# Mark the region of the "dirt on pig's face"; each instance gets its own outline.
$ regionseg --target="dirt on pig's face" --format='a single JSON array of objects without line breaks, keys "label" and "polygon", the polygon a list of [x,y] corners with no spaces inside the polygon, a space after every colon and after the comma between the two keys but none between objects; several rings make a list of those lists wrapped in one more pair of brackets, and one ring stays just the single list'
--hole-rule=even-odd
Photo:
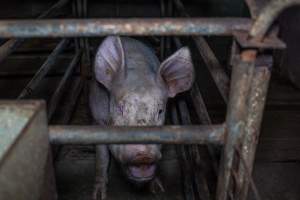
[{"label": "dirt on pig's face", "polygon": [[[141,87],[133,88],[128,92],[128,88],[119,89],[112,93],[110,102],[111,114],[111,124],[115,126],[158,126],[164,124],[167,96],[159,86],[152,85],[145,88]],[[124,145],[110,145],[110,150],[114,157],[121,165],[121,167],[128,179],[136,183],[146,183],[154,178],[158,162],[161,158],[161,145],[155,144],[126,144]]]}]

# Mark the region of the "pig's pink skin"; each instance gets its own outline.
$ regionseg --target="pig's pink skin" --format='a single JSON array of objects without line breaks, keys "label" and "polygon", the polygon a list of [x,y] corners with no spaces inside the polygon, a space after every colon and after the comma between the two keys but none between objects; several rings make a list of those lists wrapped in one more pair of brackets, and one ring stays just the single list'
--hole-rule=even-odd
[{"label": "pig's pink skin", "polygon": [[[99,48],[96,55],[94,68],[96,80],[91,84],[89,101],[92,114],[96,122],[103,125],[124,126],[143,126],[164,125],[166,105],[168,97],[173,97],[178,93],[188,90],[192,85],[194,78],[194,71],[190,54],[188,48],[182,48],[170,57],[160,64],[158,59],[152,50],[142,43],[132,38],[118,37],[111,36],[106,38]],[[114,158],[121,164],[123,170],[131,181],[140,182],[150,181],[154,177],[157,162],[161,159],[161,145],[143,145],[145,144],[131,145],[109,145],[109,149]]]}]

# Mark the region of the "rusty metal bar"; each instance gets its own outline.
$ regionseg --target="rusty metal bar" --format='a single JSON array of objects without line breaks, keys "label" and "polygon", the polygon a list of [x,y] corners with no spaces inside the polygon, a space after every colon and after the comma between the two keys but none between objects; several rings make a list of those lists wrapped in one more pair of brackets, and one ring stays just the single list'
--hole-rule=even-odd
[{"label": "rusty metal bar", "polygon": [[[199,52],[209,71],[224,101],[227,103],[228,99],[229,87],[229,79],[222,66],[212,50],[206,41],[204,37],[200,36],[192,36],[192,38],[196,45]],[[180,12],[182,16],[189,17],[188,13],[185,10],[183,3],[179,0],[173,0],[178,11]]]},{"label": "rusty metal bar", "polygon": [[216,196],[218,200],[226,200],[227,198],[230,183],[231,171],[233,166],[234,150],[239,140],[243,134],[245,126],[247,114],[247,102],[249,95],[252,78],[253,75],[256,56],[256,50],[244,50],[241,54],[237,64],[233,66],[232,77],[230,91],[230,96],[228,106],[227,116],[226,117],[227,133],[224,144],[225,144],[221,161],[221,165],[219,169],[219,173],[217,190],[217,194]]},{"label": "rusty metal bar", "polygon": [[241,165],[238,172],[239,184],[241,188],[239,199],[244,200],[247,196],[249,183],[249,179],[245,178],[247,176],[245,168],[247,168],[250,174],[252,173],[255,155],[257,145],[259,136],[261,123],[263,115],[268,87],[271,74],[270,70],[272,66],[272,58],[270,59],[267,57],[262,56],[264,60],[271,60],[270,62],[268,61],[261,64],[263,65],[257,65],[254,72],[248,105],[248,111],[247,122],[245,128],[245,135],[243,139],[242,147],[241,152],[241,157],[245,159],[245,165]]},{"label": "rusty metal bar", "polygon": [[250,36],[251,36],[258,40],[262,40],[266,34],[273,22],[278,16],[282,11],[289,7],[296,5],[300,5],[300,1],[298,0],[272,0],[262,9],[258,17],[254,23],[250,31]]},{"label": "rusty metal bar", "polygon": [[[25,40],[23,39],[11,39],[7,41],[2,45],[0,47],[0,63],[19,47],[23,44]],[[38,18],[39,19],[45,18],[56,14],[53,12],[61,8],[67,4],[70,0],[60,0],[47,10],[41,14]]]},{"label": "rusty metal bar", "polygon": [[114,127],[91,126],[49,126],[49,132],[50,142],[53,144],[114,144],[147,143],[156,143],[179,144],[198,144],[209,143],[222,144],[223,142],[224,133],[225,129],[223,125],[216,125],[212,126],[165,126],[143,127],[120,127],[112,126]]},{"label": "rusty metal bar", "polygon": [[0,37],[6,38],[15,37],[29,38],[36,37],[95,37],[109,35],[191,35],[232,35],[234,31],[247,31],[251,28],[252,20],[245,18],[192,18],[188,19],[184,18],[163,18],[165,19],[157,18],[148,18],[144,19],[140,18],[136,18],[124,19],[121,18],[117,19],[70,19],[48,20],[0,20]]},{"label": "rusty metal bar", "polygon": [[66,71],[57,88],[52,96],[49,104],[48,115],[48,119],[51,119],[57,107],[57,105],[59,102],[65,90],[67,80],[69,80],[77,65],[79,60],[80,60],[81,54],[83,52],[79,51],[75,54],[75,55],[68,67]]},{"label": "rusty metal bar", "polygon": [[67,39],[63,39],[56,47],[38,71],[34,76],[32,79],[22,91],[20,95],[19,94],[18,99],[20,99],[24,98],[32,93],[38,86],[40,82],[54,65],[56,60],[59,55],[64,49],[67,45],[68,44],[68,40]]}]

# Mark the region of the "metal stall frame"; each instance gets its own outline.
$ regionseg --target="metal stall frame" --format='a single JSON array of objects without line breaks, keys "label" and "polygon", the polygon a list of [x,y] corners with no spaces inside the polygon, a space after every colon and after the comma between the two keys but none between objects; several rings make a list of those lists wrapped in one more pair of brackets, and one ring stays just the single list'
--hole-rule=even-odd
[{"label": "metal stall frame", "polygon": [[[271,27],[272,23],[283,10],[293,5],[300,4],[300,0],[281,0],[265,1],[245,0],[253,17],[250,18],[160,18],[144,19],[140,18],[122,19],[74,19],[0,20],[0,37],[12,39],[8,41],[21,41],[26,38],[39,37],[37,38],[54,37],[67,38],[72,37],[96,37],[110,35],[127,35],[192,36],[203,58],[207,58],[206,64],[224,100],[228,103],[226,121],[220,125],[193,125],[150,127],[112,127],[84,126],[49,126],[49,140],[51,144],[95,144],[126,143],[157,143],[180,144],[210,144],[223,145],[223,152],[219,167],[218,183],[216,196],[216,200],[237,199],[244,200],[247,196],[249,184],[256,191],[251,175],[260,128],[272,66],[272,56],[265,50],[282,48],[286,46],[273,33]],[[234,43],[231,57],[232,69],[231,83],[229,88],[229,79],[203,37],[207,35],[220,36],[225,35],[234,37]],[[63,85],[72,73],[81,53],[77,51],[53,99],[53,107],[56,107]],[[16,45],[2,45],[0,49],[5,48],[5,53],[1,53],[5,58],[16,48]],[[79,47],[84,48],[84,56],[89,57],[88,41],[81,38]],[[173,2],[183,17],[188,17],[181,2],[177,0]],[[80,17],[86,17],[86,2],[82,1],[83,8],[76,14]],[[207,111],[198,109],[206,124],[210,123]],[[198,108],[205,108],[201,95],[196,89],[197,102],[201,103]],[[56,47],[60,49],[66,38]],[[45,66],[49,65],[46,60]],[[259,195],[255,192],[257,199]],[[83,77],[87,76],[84,72]]]}]

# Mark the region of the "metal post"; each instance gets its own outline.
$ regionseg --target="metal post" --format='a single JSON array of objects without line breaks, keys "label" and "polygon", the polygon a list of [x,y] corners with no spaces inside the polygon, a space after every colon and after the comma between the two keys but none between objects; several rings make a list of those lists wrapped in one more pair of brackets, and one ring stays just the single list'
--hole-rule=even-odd
[{"label": "metal post", "polygon": [[246,123],[247,111],[247,101],[249,97],[250,88],[252,81],[256,56],[256,50],[246,50],[241,53],[239,60],[236,65],[233,66],[231,85],[230,90],[230,94],[227,113],[226,120],[227,130],[227,134],[225,140],[225,144],[221,161],[221,165],[219,169],[219,173],[217,190],[217,194],[216,196],[218,200],[226,200],[227,198],[229,187],[230,185],[231,171],[233,167],[233,160],[236,145],[238,144],[239,140],[243,134]]},{"label": "metal post", "polygon": [[20,99],[24,98],[32,93],[38,86],[40,82],[54,65],[59,55],[64,49],[67,45],[68,44],[68,40],[67,39],[63,39],[56,47],[38,71],[34,76],[32,79],[22,91],[20,95],[19,94],[18,99]]},{"label": "metal post", "polygon": [[[242,144],[241,155],[242,158],[240,162],[242,162],[242,159],[245,159],[246,165],[251,176],[253,167],[256,149],[258,141],[263,114],[269,82],[271,75],[270,70],[272,66],[272,57],[268,56],[260,56],[258,58],[258,62],[261,58],[263,63],[257,63],[255,69],[252,81],[251,89],[248,104],[248,111],[247,122],[245,128],[245,133]],[[246,178],[247,174],[244,165],[240,163],[238,173],[239,183],[241,190],[239,194],[239,199],[243,200],[247,198],[248,189],[249,185],[249,180],[250,179]]]}]

